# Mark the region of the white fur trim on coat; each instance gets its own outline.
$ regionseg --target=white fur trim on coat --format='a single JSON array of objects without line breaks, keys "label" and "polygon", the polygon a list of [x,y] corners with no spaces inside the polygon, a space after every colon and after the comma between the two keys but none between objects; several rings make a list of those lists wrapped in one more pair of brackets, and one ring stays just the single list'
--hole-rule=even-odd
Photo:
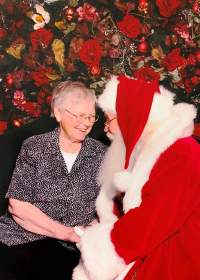
[{"label": "white fur trim on coat", "polygon": [[107,83],[103,92],[98,99],[98,104],[101,109],[106,112],[111,112],[115,114],[116,114],[116,110],[115,105],[116,105],[117,89],[119,81],[118,82],[117,76],[112,76],[110,80]]},{"label": "white fur trim on coat", "polygon": [[113,227],[112,223],[108,225],[97,224],[85,230],[85,232],[81,239],[80,248],[82,255],[82,260],[83,266],[86,270],[89,276],[89,279],[94,280],[112,280],[116,277],[123,271],[124,271],[127,266],[122,258],[118,256],[112,243],[110,239],[110,234]]},{"label": "white fur trim on coat", "polygon": [[100,172],[99,171],[98,181],[101,186],[101,189],[96,201],[96,208],[100,222],[103,223],[112,223],[116,221],[117,217],[113,213],[113,202],[112,198],[115,197],[118,191],[113,183],[113,178],[115,173],[123,170],[125,157],[125,148],[123,140],[120,131],[116,135],[113,141],[108,149],[104,159],[101,165]]}]

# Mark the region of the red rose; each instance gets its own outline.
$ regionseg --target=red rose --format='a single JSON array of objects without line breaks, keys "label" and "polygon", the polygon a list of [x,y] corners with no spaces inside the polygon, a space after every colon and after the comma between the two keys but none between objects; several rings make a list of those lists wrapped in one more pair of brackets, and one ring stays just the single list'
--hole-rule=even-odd
[{"label": "red rose", "polygon": [[160,74],[156,72],[150,67],[143,67],[135,71],[134,76],[138,79],[142,79],[146,81],[150,81],[159,80],[160,78]]},{"label": "red rose", "polygon": [[141,32],[142,28],[142,26],[139,20],[133,16],[131,15],[126,15],[123,19],[123,20],[117,23],[118,26],[121,32],[125,34],[126,36],[130,38],[134,38],[138,36]]},{"label": "red rose", "polygon": [[41,109],[40,105],[35,102],[33,102],[29,101],[29,102],[24,103],[26,104],[21,104],[20,108],[19,106],[18,108],[30,115],[34,117],[39,117],[41,114]]},{"label": "red rose", "polygon": [[7,128],[7,122],[5,121],[0,121],[0,134],[3,134],[4,132]]},{"label": "red rose", "polygon": [[174,49],[164,58],[163,63],[168,70],[169,71],[173,71],[177,68],[182,66],[186,64],[186,59],[184,57],[180,56],[180,50],[181,49],[177,48],[175,49]]},{"label": "red rose", "polygon": [[30,33],[30,37],[31,43],[33,47],[33,50],[36,51],[42,48],[46,48],[49,45],[53,38],[53,36],[52,32],[44,28],[40,28],[40,29],[34,31]]},{"label": "red rose", "polygon": [[177,10],[183,6],[184,2],[183,0],[156,0],[156,3],[159,9],[161,15],[165,17],[169,17],[174,14]]},{"label": "red rose", "polygon": [[95,65],[96,66],[98,66],[100,62],[101,57],[103,53],[103,51],[101,47],[96,40],[92,39],[84,42],[80,50],[79,54],[80,60],[84,62],[87,66],[91,67]]},{"label": "red rose", "polygon": [[7,32],[4,28],[0,27],[0,40],[5,38],[5,37],[7,34]]},{"label": "red rose", "polygon": [[33,71],[30,75],[33,80],[34,80],[34,84],[39,87],[43,85],[48,84],[50,80],[47,76],[47,75],[45,74],[53,72],[51,70],[51,68],[40,67],[37,71]]}]

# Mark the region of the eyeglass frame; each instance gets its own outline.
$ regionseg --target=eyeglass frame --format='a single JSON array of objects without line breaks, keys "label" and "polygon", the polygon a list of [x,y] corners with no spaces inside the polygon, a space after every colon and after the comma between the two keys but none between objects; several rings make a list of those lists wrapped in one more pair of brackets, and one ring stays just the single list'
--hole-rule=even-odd
[{"label": "eyeglass frame", "polygon": [[[80,122],[81,123],[85,121],[86,119],[91,123],[93,124],[94,123],[98,121],[99,119],[99,115],[94,114],[96,115],[87,116],[83,114],[75,114],[68,110],[69,109],[64,108],[64,110],[70,114],[71,116],[75,117],[76,121]],[[91,121],[91,118],[95,118],[94,121]]]},{"label": "eyeglass frame", "polygon": [[111,119],[106,120],[104,123],[105,126],[107,126],[114,120],[118,118],[116,116]]}]

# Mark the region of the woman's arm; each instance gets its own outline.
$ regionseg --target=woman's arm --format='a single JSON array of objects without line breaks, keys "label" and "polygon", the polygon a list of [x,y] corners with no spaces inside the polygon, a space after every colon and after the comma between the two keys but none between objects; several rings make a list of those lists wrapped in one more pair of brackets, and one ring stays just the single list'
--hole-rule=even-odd
[{"label": "woman's arm", "polygon": [[79,242],[80,240],[79,236],[74,232],[74,228],[65,226],[54,220],[50,218],[45,214],[38,208],[28,202],[21,201],[17,199],[9,198],[9,203],[8,210],[17,224],[18,224],[26,230],[34,233],[43,235],[61,240],[69,241],[74,242]]}]

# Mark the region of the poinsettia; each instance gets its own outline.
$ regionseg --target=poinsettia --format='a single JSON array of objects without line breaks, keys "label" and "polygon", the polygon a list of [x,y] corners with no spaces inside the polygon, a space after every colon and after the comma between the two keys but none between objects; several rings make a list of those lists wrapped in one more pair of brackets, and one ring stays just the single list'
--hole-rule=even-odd
[{"label": "poinsettia", "polygon": [[127,37],[131,38],[135,38],[136,37],[141,33],[142,27],[142,26],[139,19],[131,15],[126,15],[123,19],[123,20],[118,22],[117,24],[122,33],[124,33]]},{"label": "poinsettia", "polygon": [[44,28],[40,28],[30,33],[30,38],[32,46],[34,51],[38,51],[42,48],[44,49],[48,47],[53,38],[53,33],[50,31]]},{"label": "poinsettia", "polygon": [[184,66],[186,63],[186,59],[182,56],[180,54],[180,48],[175,48],[177,49],[173,49],[163,60],[163,63],[168,70],[169,71],[174,71],[176,68]]},{"label": "poinsettia", "polygon": [[100,62],[100,60],[102,56],[103,51],[101,46],[99,44],[95,39],[91,39],[86,41],[85,41],[82,46],[79,52],[79,54],[80,60],[84,62],[87,66],[91,67],[95,65],[96,66],[98,66]]},{"label": "poinsettia", "polygon": [[134,72],[134,76],[139,79],[142,79],[148,81],[158,80],[157,81],[160,79],[160,74],[150,67],[146,66],[147,67],[142,67],[137,70]]},{"label": "poinsettia", "polygon": [[183,0],[156,0],[156,3],[159,9],[161,15],[165,17],[170,17],[172,15],[179,9],[183,6],[185,1]]}]

